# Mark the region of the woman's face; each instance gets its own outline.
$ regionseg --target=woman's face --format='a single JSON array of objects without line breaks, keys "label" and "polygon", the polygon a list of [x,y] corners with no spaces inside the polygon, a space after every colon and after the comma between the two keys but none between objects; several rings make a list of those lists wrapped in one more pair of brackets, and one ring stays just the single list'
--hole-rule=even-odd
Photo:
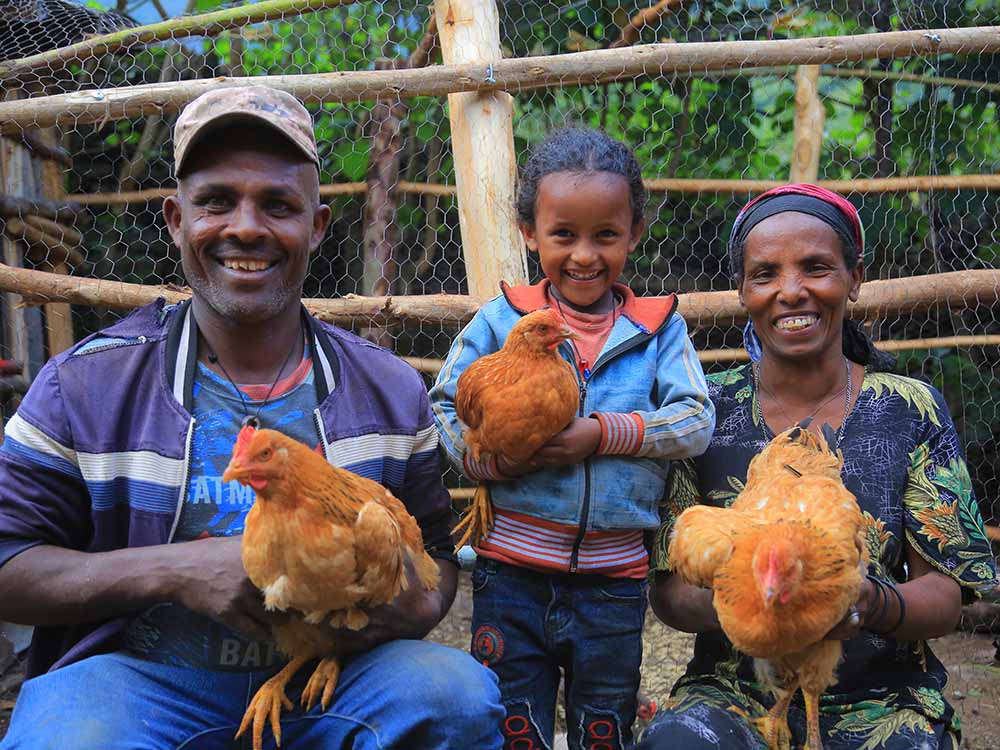
[{"label": "woman's face", "polygon": [[766,218],[752,229],[745,242],[743,261],[744,274],[739,287],[740,300],[748,312],[766,353],[785,359],[804,360],[823,357],[832,350],[840,353],[842,345],[842,327],[848,301],[856,301],[864,270],[860,264],[850,271],[844,260],[840,236],[822,220],[807,214],[786,212]]}]

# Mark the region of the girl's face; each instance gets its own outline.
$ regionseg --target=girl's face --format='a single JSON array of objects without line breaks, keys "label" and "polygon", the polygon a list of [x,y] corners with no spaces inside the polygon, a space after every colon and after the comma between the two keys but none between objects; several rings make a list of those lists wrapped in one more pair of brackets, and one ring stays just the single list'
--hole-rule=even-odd
[{"label": "girl's face", "polygon": [[538,184],[534,225],[521,224],[520,229],[530,250],[538,254],[543,272],[565,301],[581,309],[599,301],[618,279],[629,255],[636,248],[644,228],[644,221],[634,222],[628,181],[622,175],[606,172],[587,173],[571,172],[557,172],[546,175]]},{"label": "girl's face", "polygon": [[844,259],[840,237],[829,225],[815,217],[797,212],[785,212],[769,217],[753,228],[746,239],[743,259],[744,273],[739,288],[740,300],[751,318],[765,353],[785,359],[804,360],[842,352],[842,326],[848,302],[857,300],[864,269],[860,264],[849,270]]}]

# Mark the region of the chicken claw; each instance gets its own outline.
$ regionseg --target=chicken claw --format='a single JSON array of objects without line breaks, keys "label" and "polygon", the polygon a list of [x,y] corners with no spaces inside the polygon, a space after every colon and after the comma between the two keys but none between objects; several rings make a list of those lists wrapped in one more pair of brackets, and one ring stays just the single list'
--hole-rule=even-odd
[{"label": "chicken claw", "polygon": [[775,691],[779,698],[768,714],[751,720],[752,724],[763,736],[770,750],[790,750],[791,744],[791,736],[787,721],[787,712],[793,696],[797,688],[797,682],[785,691]]},{"label": "chicken claw", "polygon": [[280,671],[268,680],[258,689],[246,711],[236,736],[237,740],[253,722],[253,750],[261,750],[263,732],[265,724],[269,719],[276,746],[280,747],[281,737],[280,718],[282,707],[291,710],[294,706],[285,693],[285,687],[297,670],[308,661],[308,658],[295,658]]},{"label": "chicken claw", "polygon": [[302,694],[302,704],[307,711],[311,710],[319,697],[320,703],[324,711],[328,708],[337,684],[341,670],[338,660],[334,657],[328,657],[321,660],[310,677]]},{"label": "chicken claw", "polygon": [[489,493],[488,485],[480,484],[476,488],[473,498],[465,515],[452,531],[456,533],[464,527],[467,527],[455,548],[457,550],[468,544],[477,545],[491,530],[494,522],[492,504]]}]

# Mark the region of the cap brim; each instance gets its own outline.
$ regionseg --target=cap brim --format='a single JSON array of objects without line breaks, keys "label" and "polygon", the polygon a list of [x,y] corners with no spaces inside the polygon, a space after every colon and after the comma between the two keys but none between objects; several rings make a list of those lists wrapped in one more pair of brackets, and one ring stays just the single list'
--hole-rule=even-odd
[{"label": "cap brim", "polygon": [[313,154],[309,153],[305,148],[270,120],[247,112],[236,112],[218,116],[199,128],[188,144],[181,158],[174,166],[174,176],[179,179],[182,175],[184,167],[190,162],[190,157],[200,143],[207,137],[241,122],[250,125],[264,127],[278,135],[285,141],[290,144],[303,156],[304,160],[315,165],[319,170],[319,165]]}]

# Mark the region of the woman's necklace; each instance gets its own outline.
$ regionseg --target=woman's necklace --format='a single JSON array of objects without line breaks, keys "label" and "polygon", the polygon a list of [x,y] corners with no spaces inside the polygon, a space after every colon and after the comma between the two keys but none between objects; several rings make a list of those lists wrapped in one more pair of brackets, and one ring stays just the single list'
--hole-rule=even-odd
[{"label": "woman's necklace", "polygon": [[255,414],[250,415],[244,393],[230,376],[228,372],[213,350],[209,347],[207,357],[210,363],[218,365],[222,372],[235,390],[241,401],[244,417],[241,423],[243,427],[249,426],[255,429],[261,428],[260,414],[264,406],[268,403],[273,392],[295,349],[293,344],[282,363],[264,399],[259,405]]},{"label": "woman's necklace", "polygon": [[[840,425],[836,432],[836,445],[830,446],[833,450],[839,445],[844,427],[848,416],[853,388],[850,361],[844,356],[846,379],[844,387],[827,398],[802,421],[810,420],[829,403],[842,393],[845,395],[843,417]],[[775,394],[765,386],[761,377],[761,370],[759,362],[754,362],[751,367],[754,380],[759,387],[770,397],[786,420],[792,425],[797,424],[790,417]],[[766,439],[773,437],[769,432],[763,414],[759,398],[754,398],[754,407],[756,415]]]}]

